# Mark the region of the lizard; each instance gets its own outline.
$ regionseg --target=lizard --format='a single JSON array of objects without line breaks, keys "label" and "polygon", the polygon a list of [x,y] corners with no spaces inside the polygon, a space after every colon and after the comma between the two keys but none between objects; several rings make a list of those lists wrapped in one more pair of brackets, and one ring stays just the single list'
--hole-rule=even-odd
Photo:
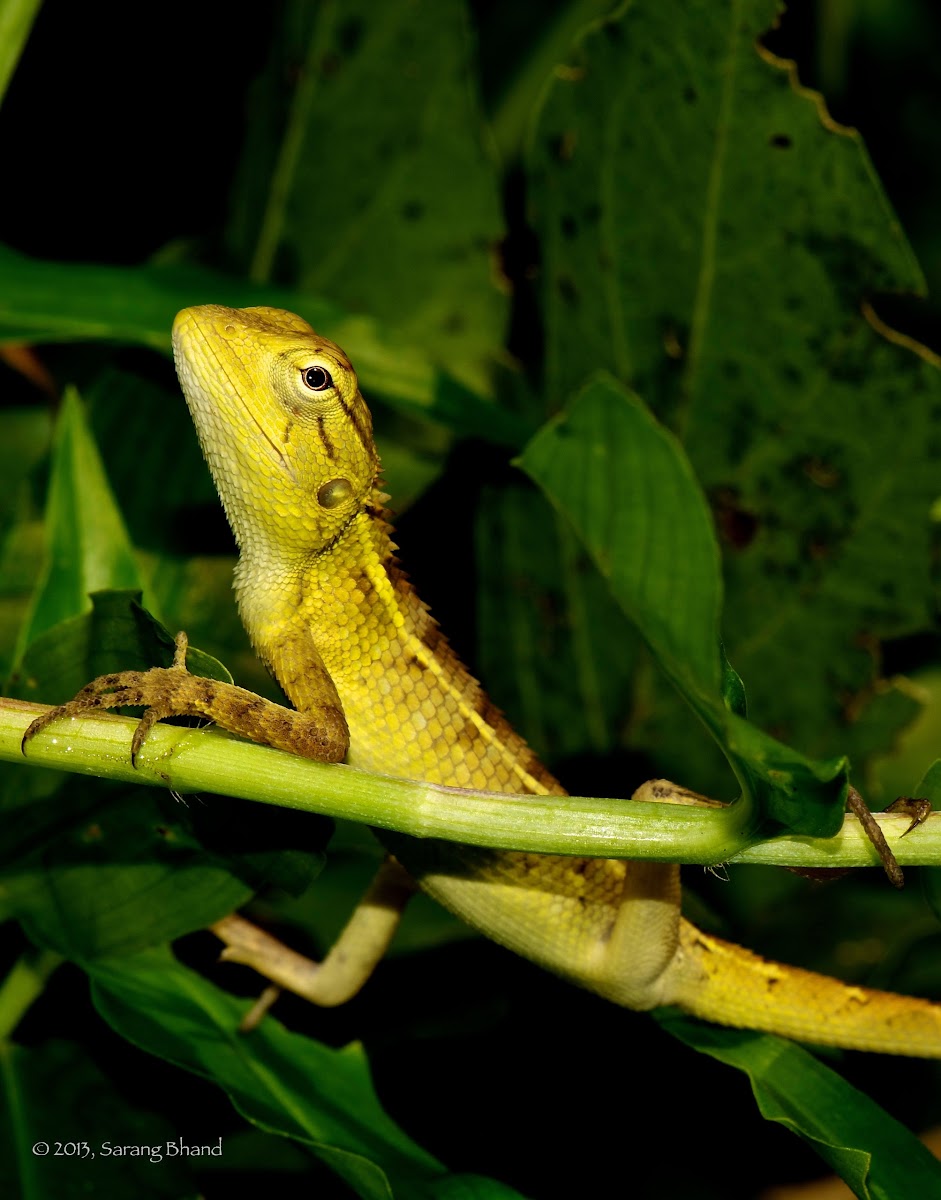
[{"label": "lizard", "polygon": [[[461,663],[398,564],[370,415],[348,356],[294,313],[267,307],[236,309],[210,304],[185,309],[176,316],[172,336],[177,372],[200,442],[241,553],[233,577],[238,608],[253,645],[294,708],[287,708],[233,685],[196,677],[186,669],[186,637],[179,634],[172,667],[101,676],[68,704],[50,710],[30,726],[23,743],[51,721],[90,709],[144,706],[131,751],[135,757],[151,725],[168,715],[206,716],[229,731],[299,755],[412,779],[509,793],[566,794]],[[340,1003],[358,990],[388,945],[408,896],[419,887],[478,931],[520,955],[620,1005],[640,1011],[670,1004],[705,1020],[839,1047],[941,1058],[941,1004],[865,988],[768,960],[697,928],[681,915],[678,865],[497,851],[375,830],[390,856],[324,963],[311,963],[235,913],[212,926],[228,947],[222,956],[254,966],[276,984],[325,1005]],[[680,803],[717,803],[667,783],[640,788],[635,798]]]}]

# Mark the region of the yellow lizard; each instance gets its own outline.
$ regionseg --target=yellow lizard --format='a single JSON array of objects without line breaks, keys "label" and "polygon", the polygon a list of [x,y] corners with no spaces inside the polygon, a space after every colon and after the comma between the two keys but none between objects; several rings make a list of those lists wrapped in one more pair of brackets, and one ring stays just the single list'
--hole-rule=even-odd
[{"label": "yellow lizard", "polygon": [[[563,790],[496,709],[455,655],[394,560],[369,413],[346,355],[295,315],[271,308],[233,309],[211,305],[181,311],[172,332],[178,373],[206,457],[241,550],[234,583],[242,617],[256,649],[295,707],[291,711],[236,687],[195,677],[185,670],[186,639],[180,635],[174,667],[102,677],[29,731],[84,708],[149,705],[134,740],[136,749],[152,723],[169,714],[204,714],[231,731],[298,754],[409,778],[512,793],[563,794]],[[214,927],[229,945],[227,956],[256,966],[272,979],[320,1003],[338,1003],[356,991],[383,952],[414,882],[478,931],[533,961],[617,1003],[640,1010],[671,1004],[711,1021],[850,1048],[941,1058],[941,1004],[861,988],[765,959],[702,932],[681,917],[678,866],[504,852],[379,833],[392,858],[323,965],[310,964],[235,915]],[[695,796],[670,787],[641,790],[640,798],[696,802]]]}]

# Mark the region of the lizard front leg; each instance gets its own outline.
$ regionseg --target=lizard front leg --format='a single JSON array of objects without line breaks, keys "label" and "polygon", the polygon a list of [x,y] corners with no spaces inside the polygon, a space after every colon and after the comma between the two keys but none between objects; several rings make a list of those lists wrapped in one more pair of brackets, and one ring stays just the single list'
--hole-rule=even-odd
[{"label": "lizard front leg", "polygon": [[[136,759],[149,732],[158,721],[171,716],[202,716],[243,737],[320,761],[339,762],[347,753],[349,737],[346,720],[334,684],[309,641],[297,657],[303,664],[304,711],[289,709],[232,684],[193,675],[186,667],[187,635],[181,632],[176,637],[172,667],[102,675],[84,687],[70,702],[47,711],[28,727],[22,740],[23,752],[34,736],[55,721],[94,710],[122,707],[146,707],[132,739],[132,763]],[[387,950],[415,885],[395,860],[386,859],[325,960],[319,964],[293,951],[236,913],[210,927],[227,944],[221,958],[250,966],[272,982],[324,1007],[342,1004],[361,988]],[[302,681],[292,679],[292,694],[296,694]],[[290,660],[290,646],[284,646],[285,657]]]},{"label": "lizard front leg", "polygon": [[31,739],[54,721],[95,710],[143,706],[145,710],[132,739],[132,761],[134,763],[148,733],[155,723],[170,716],[197,716],[209,718],[222,727],[248,739],[320,761],[337,763],[346,755],[349,742],[348,726],[336,690],[322,663],[308,650],[310,705],[302,712],[284,707],[233,684],[194,675],[186,669],[187,635],[181,631],[176,637],[173,664],[168,668],[155,667],[145,671],[128,671],[100,676],[81,689],[70,702],[48,710],[28,727],[22,738],[23,753]]}]

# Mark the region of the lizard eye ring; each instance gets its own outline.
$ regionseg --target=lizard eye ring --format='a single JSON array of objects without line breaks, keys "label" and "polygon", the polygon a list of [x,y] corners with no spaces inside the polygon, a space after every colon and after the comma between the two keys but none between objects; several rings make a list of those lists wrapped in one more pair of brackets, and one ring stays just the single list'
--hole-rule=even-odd
[{"label": "lizard eye ring", "polygon": [[333,387],[333,378],[329,371],[322,366],[316,365],[302,370],[302,376],[305,386],[312,391],[323,392]]}]

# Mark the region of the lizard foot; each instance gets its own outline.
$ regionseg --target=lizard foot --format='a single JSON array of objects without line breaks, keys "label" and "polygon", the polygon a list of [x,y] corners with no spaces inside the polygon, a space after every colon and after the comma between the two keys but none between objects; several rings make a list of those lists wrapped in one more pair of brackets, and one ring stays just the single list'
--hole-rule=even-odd
[{"label": "lizard foot", "polygon": [[181,632],[176,636],[173,662],[170,668],[155,667],[145,671],[130,671],[100,676],[80,690],[70,702],[47,711],[26,729],[20,746],[25,755],[27,743],[52,722],[91,711],[125,707],[141,707],[145,709],[132,738],[131,758],[133,765],[146,737],[156,722],[171,716],[205,717],[225,729],[247,739],[323,762],[337,762],[345,756],[348,745],[348,727],[331,681],[327,689],[322,672],[309,671],[312,689],[307,710],[302,712],[284,707],[233,684],[194,675],[186,668],[187,636]]},{"label": "lizard foot", "polygon": [[166,717],[188,715],[211,717],[219,684],[215,681],[192,675],[185,666],[189,640],[183,631],[176,636],[173,663],[169,668],[154,668],[144,671],[127,671],[99,676],[81,689],[71,701],[50,709],[31,723],[22,736],[21,749],[25,756],[27,743],[49,725],[62,718],[78,716],[91,711],[127,707],[142,707],[146,709],[137,726],[132,740],[131,759],[134,764],[145,739],[153,725]]},{"label": "lizard foot", "polygon": [[885,808],[886,813],[908,816],[910,820],[909,826],[901,836],[905,837],[928,818],[932,810],[931,800],[924,798],[901,796]]}]

